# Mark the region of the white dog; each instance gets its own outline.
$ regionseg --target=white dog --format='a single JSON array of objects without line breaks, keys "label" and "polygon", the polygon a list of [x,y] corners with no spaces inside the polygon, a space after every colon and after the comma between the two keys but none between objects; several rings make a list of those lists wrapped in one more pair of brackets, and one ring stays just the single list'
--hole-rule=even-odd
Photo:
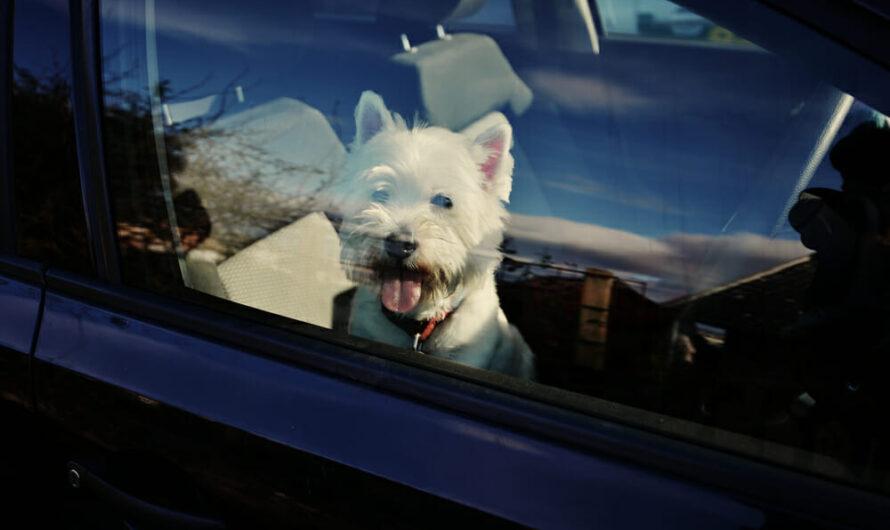
[{"label": "white dog", "polygon": [[511,128],[503,114],[495,113],[485,119],[492,125],[478,134],[456,133],[441,127],[407,126],[400,116],[389,111],[378,94],[366,90],[356,107],[356,136],[345,163],[343,176],[336,190],[342,202],[343,223],[340,230],[343,262],[350,278],[360,283],[353,302],[349,330],[356,335],[462,363],[525,378],[534,378],[534,356],[515,327],[510,325],[499,305],[494,274],[502,258],[498,250],[508,215],[503,203],[508,200],[512,183]]}]

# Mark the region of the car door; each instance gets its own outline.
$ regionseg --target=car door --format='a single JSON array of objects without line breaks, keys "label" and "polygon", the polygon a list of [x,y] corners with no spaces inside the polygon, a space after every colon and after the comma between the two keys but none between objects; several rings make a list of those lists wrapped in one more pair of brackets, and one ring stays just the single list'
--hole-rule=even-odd
[{"label": "car door", "polygon": [[[596,396],[602,347],[583,346],[573,365],[537,352],[556,383],[542,385],[389,347],[321,326],[314,315],[296,320],[273,304],[238,301],[229,272],[281,226],[273,226],[220,263],[213,248],[188,249],[189,228],[200,232],[200,207],[182,207],[185,169],[216,158],[220,151],[183,141],[179,134],[193,133],[223,105],[256,88],[232,81],[210,103],[162,92],[162,74],[189,76],[181,64],[164,71],[182,34],[224,46],[234,58],[248,42],[249,16],[240,30],[232,3],[216,13],[160,2],[86,2],[43,6],[71,27],[71,113],[79,194],[63,194],[53,206],[82,204],[87,262],[73,265],[51,254],[35,254],[32,263],[4,256],[3,308],[21,307],[3,327],[4,360],[14,371],[4,371],[4,397],[36,403],[36,413],[79,441],[63,447],[65,476],[81,502],[89,502],[135,527],[451,527],[456,526],[751,528],[800,524],[879,526],[889,508],[883,493],[846,483],[817,465],[823,460],[690,420],[621,403],[621,391]],[[413,21],[429,30],[428,13],[403,20],[381,6],[381,14],[306,3],[292,20],[294,27],[320,40],[292,54],[304,73],[314,66],[317,83],[306,85],[305,100],[351,93],[349,88],[331,86],[345,74],[366,74],[394,94],[405,88],[368,64],[340,52],[379,45],[374,32]],[[589,119],[534,107],[526,114],[514,113],[523,172],[533,167],[549,189],[544,173],[552,161],[535,131],[551,131],[555,140],[579,141],[570,125]],[[524,82],[565,112],[579,105],[546,90],[554,78],[521,70],[523,41],[508,34],[498,40]],[[534,14],[515,3],[517,25],[533,14],[552,22],[565,12],[536,5]],[[596,319],[586,315],[579,343],[597,341]],[[464,21],[472,31],[498,35],[498,23]],[[563,53],[578,35],[557,47],[545,43],[531,54]],[[348,41],[371,18],[371,41]],[[773,11],[766,19],[810,33]],[[591,58],[571,55],[559,67],[569,69]],[[259,120],[272,131],[280,106]],[[558,343],[557,333],[537,339],[523,328],[529,341]],[[222,210],[202,205],[219,228]],[[252,187],[226,188],[247,201]],[[585,299],[575,311],[604,309]],[[803,470],[782,458],[790,454],[804,460]],[[592,24],[568,25],[588,37]],[[262,23],[273,20],[273,10],[257,15]],[[134,85],[145,99],[127,100]],[[267,29],[262,38],[290,40]],[[572,375],[585,376],[586,396]],[[237,157],[238,143],[220,146]],[[406,71],[383,63],[395,77]],[[591,285],[604,275],[586,274]],[[531,265],[517,261],[518,275]],[[614,295],[634,299],[627,289]]]},{"label": "car door", "polygon": [[[12,167],[9,144],[11,124],[4,115],[2,136],[3,182],[2,200],[4,216],[2,222],[3,271],[0,275],[0,310],[4,314],[0,316],[2,343],[2,383],[0,383],[5,399],[26,406],[30,406],[29,373],[29,361],[32,343],[37,327],[42,294],[42,272],[38,263],[15,257],[16,252],[15,211],[13,207],[15,192],[11,177]],[[2,31],[3,57],[2,71],[9,71],[11,56],[11,45],[12,9],[4,6]],[[12,98],[9,85],[4,83],[2,87],[4,105],[7,109]]]},{"label": "car door", "polygon": [[24,405],[30,405],[29,394],[29,362],[31,346],[37,326],[42,290],[41,286],[42,280],[40,267],[35,264],[9,257],[4,266],[4,273],[2,277],[3,316],[4,328],[3,359],[4,395],[5,399]]},{"label": "car door", "polygon": [[[32,341],[37,328],[42,286],[41,270],[38,264],[15,257],[16,249],[15,217],[13,208],[15,191],[11,177],[12,166],[10,154],[10,120],[4,119],[2,125],[2,158],[4,162],[2,199],[4,216],[2,222],[3,271],[0,280],[0,296],[3,300],[0,306],[2,326],[2,373],[3,381],[1,385],[5,399],[24,405],[30,405],[29,393],[29,374],[28,367]],[[12,10],[5,7],[2,15],[3,71],[10,70],[11,46]],[[4,83],[2,90],[3,105],[8,109],[12,96],[9,85]]]}]

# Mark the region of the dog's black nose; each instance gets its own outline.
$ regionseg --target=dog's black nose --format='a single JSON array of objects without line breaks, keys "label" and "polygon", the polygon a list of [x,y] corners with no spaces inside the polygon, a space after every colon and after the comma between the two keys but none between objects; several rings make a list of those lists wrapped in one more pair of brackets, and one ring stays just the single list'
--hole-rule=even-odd
[{"label": "dog's black nose", "polygon": [[385,250],[388,255],[396,259],[407,259],[415,251],[417,247],[416,243],[402,239],[398,239],[392,235],[385,240],[384,245]]}]

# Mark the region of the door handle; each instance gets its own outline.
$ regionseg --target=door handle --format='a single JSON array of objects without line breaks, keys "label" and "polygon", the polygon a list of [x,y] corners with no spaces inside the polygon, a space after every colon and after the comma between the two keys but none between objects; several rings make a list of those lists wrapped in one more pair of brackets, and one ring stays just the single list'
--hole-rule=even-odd
[{"label": "door handle", "polygon": [[129,494],[117,488],[80,463],[72,461],[67,464],[69,486],[94,495],[101,501],[118,510],[123,516],[126,522],[136,528],[162,528],[190,530],[199,530],[224,529],[225,525],[220,521],[209,517],[187,513],[167,508],[151,503]]}]

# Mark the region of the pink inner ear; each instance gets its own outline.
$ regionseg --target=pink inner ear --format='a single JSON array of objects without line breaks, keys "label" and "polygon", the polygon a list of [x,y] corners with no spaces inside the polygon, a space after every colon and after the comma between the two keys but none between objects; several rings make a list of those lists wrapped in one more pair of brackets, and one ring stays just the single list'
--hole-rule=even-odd
[{"label": "pink inner ear", "polygon": [[481,169],[485,175],[487,183],[493,181],[495,177],[495,172],[498,166],[502,156],[504,144],[504,138],[500,136],[495,136],[494,138],[485,141],[481,144],[491,152],[485,162],[480,165]]},{"label": "pink inner ear", "polygon": [[383,127],[383,121],[381,116],[376,110],[368,110],[362,115],[361,132],[360,138],[362,143],[365,143],[378,133]]}]

